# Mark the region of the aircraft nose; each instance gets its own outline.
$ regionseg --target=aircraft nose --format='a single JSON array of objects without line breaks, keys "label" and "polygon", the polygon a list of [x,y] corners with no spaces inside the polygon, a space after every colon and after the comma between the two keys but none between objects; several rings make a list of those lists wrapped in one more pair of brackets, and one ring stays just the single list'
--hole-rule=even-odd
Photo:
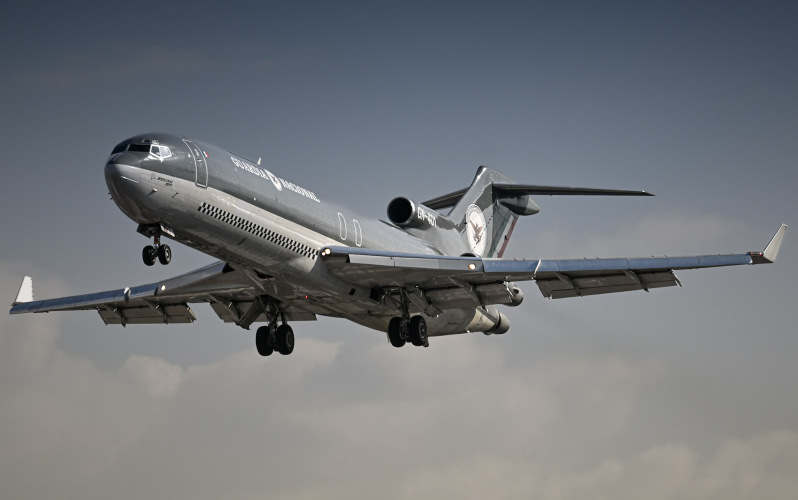
[{"label": "aircraft nose", "polygon": [[107,165],[116,164],[127,165],[135,167],[140,167],[140,159],[137,155],[127,152],[123,152],[111,156],[108,160]]},{"label": "aircraft nose", "polygon": [[110,189],[114,190],[126,182],[137,182],[138,178],[134,171],[140,167],[140,161],[133,155],[123,153],[109,159],[105,166],[105,175],[106,181]]},{"label": "aircraft nose", "polygon": [[105,166],[105,179],[113,200],[120,208],[124,212],[135,220],[143,218],[141,211],[138,205],[138,201],[142,196],[144,187],[141,183],[140,161],[133,154],[121,153],[110,158]]}]

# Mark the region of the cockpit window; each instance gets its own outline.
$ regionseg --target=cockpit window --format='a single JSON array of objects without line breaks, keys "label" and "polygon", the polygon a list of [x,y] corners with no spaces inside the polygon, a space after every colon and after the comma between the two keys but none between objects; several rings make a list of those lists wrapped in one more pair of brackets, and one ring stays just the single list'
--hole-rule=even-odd
[{"label": "cockpit window", "polygon": [[150,151],[151,154],[161,159],[171,158],[172,154],[169,147],[161,145],[152,145]]},{"label": "cockpit window", "polygon": [[147,153],[156,158],[162,160],[169,158],[173,155],[170,148],[164,145],[144,143],[146,144],[135,144],[123,143],[116,146],[111,153],[112,155],[126,151]]}]

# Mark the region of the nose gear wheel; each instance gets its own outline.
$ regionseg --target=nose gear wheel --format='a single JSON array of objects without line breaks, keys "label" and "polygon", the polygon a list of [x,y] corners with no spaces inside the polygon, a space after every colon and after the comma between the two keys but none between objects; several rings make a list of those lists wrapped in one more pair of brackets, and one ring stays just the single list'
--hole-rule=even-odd
[{"label": "nose gear wheel", "polygon": [[172,252],[170,246],[165,244],[160,244],[160,233],[156,230],[152,235],[154,239],[154,245],[145,246],[142,252],[142,259],[146,266],[153,266],[157,261],[164,265],[170,264],[172,257]]}]

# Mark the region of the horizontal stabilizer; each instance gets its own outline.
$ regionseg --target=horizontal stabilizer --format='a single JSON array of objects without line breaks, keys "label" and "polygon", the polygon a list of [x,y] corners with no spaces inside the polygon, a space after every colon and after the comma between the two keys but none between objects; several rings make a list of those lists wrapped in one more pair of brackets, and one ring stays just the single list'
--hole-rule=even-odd
[{"label": "horizontal stabilizer", "polygon": [[[569,187],[511,184],[513,183],[499,183],[493,182],[492,187],[494,192],[500,197],[518,197],[526,195],[547,195],[551,196],[558,195],[609,196],[655,196],[647,191]],[[438,210],[456,205],[469,188],[465,188],[426,201],[421,204],[431,209]]]},{"label": "horizontal stabilizer", "polygon": [[598,196],[655,196],[645,191],[604,189],[573,187],[544,186],[534,185],[507,184],[493,183],[494,190],[503,196],[512,195],[512,196],[535,195],[575,195]]}]

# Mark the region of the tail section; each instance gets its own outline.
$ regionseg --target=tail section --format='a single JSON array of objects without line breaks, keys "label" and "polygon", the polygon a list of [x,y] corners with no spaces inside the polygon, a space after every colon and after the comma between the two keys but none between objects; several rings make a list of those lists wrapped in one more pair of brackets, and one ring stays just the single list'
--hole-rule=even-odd
[{"label": "tail section", "polygon": [[604,189],[530,185],[520,185],[505,175],[489,167],[480,166],[472,183],[469,187],[426,201],[423,205],[434,210],[453,207],[447,217],[454,225],[460,237],[463,251],[481,257],[502,257],[519,216],[536,214],[540,209],[530,195],[590,195],[613,196],[653,196],[645,191],[612,190]]},{"label": "tail section", "polygon": [[488,167],[482,166],[478,170],[470,187],[427,201],[423,205],[436,210],[449,207],[453,207],[448,215],[460,237],[463,253],[471,254],[482,257],[501,257],[506,248],[519,215],[530,215],[540,211],[534,201],[527,195],[506,194],[496,189],[496,185],[517,185],[513,180],[501,173]]},{"label": "tail section", "polygon": [[[501,201],[493,187],[493,183],[515,183],[511,179],[497,171],[487,167],[482,166],[478,170],[472,183],[452,209],[448,218],[454,222],[469,253],[482,257],[502,257],[517,220],[519,214],[515,213]],[[522,204],[515,196],[513,200],[518,205]],[[532,213],[538,212],[535,205]]]}]

